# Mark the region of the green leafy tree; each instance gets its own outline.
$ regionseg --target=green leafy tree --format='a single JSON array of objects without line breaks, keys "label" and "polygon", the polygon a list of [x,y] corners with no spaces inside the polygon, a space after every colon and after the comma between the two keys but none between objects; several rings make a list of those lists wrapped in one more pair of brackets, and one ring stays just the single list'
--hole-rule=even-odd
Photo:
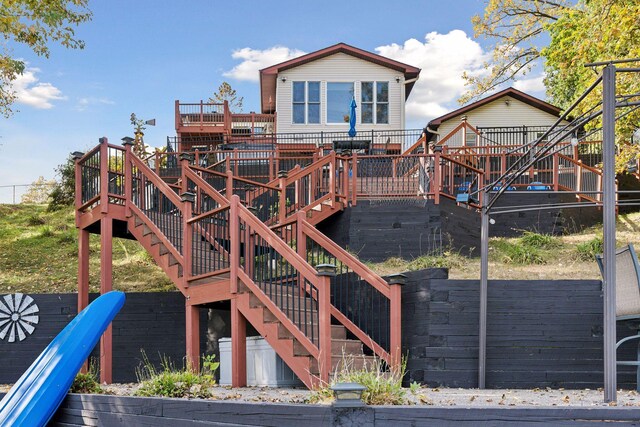
[{"label": "green leafy tree", "polygon": [[66,162],[60,165],[56,169],[56,173],[59,179],[56,182],[49,196],[50,197],[49,201],[48,210],[53,211],[71,206],[75,200],[75,163],[73,158],[70,155]]},{"label": "green leafy tree", "polygon": [[13,112],[11,107],[16,98],[16,94],[12,89],[11,83],[25,71],[25,61],[13,57],[12,45],[17,44],[25,45],[39,56],[50,57],[49,43],[56,42],[67,48],[76,49],[84,49],[84,42],[76,38],[74,28],[80,24],[91,19],[91,13],[87,8],[88,0],[3,0],[0,6],[0,30],[5,42],[0,53],[0,114],[9,117]]},{"label": "green leafy tree", "polygon": [[226,82],[222,82],[217,91],[209,98],[209,102],[214,103],[222,103],[227,100],[229,108],[232,113],[241,113],[243,106],[243,97],[238,97],[236,90],[233,89],[230,84]]},{"label": "green leafy tree", "polygon": [[[592,69],[583,67],[587,63],[607,60],[640,57],[640,2],[634,0],[487,0],[484,14],[472,18],[476,36],[484,37],[494,41],[491,60],[484,67],[490,72],[485,75],[464,75],[471,89],[458,100],[463,103],[476,99],[505,83],[525,75],[538,62],[543,62],[545,71],[545,85],[552,102],[565,109],[593,82],[595,75]],[[628,115],[619,121],[616,129],[621,152],[617,159],[619,171],[640,155],[640,146],[628,144],[632,131],[640,126],[640,117],[637,112]],[[619,74],[617,81],[618,93],[631,94],[640,93],[640,81],[637,74]],[[601,92],[597,90],[579,106],[578,114],[588,110],[601,100]]]}]

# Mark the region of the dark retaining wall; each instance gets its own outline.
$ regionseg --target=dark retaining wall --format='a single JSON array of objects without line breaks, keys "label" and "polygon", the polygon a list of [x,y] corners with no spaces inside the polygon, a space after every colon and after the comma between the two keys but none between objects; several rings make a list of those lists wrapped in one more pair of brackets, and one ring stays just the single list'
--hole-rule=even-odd
[{"label": "dark retaining wall", "polygon": [[[474,210],[458,206],[454,201],[442,197],[440,204],[436,206],[432,200],[384,201],[359,201],[356,206],[350,207],[319,224],[317,228],[343,247],[347,247],[362,259],[378,262],[393,257],[409,259],[439,251],[443,245],[465,253],[478,253],[480,242],[480,215]],[[602,211],[594,207],[579,208],[536,211],[523,211],[505,214],[494,215],[495,224],[490,227],[490,236],[495,237],[512,237],[521,235],[524,229],[545,234],[562,234],[581,230],[602,221]],[[497,201],[496,206],[544,205],[575,202],[575,195],[558,192],[507,192]]]},{"label": "dark retaining wall", "polygon": [[364,407],[359,409],[340,409],[328,406],[259,403],[261,404],[158,398],[144,398],[73,394],[67,396],[51,422],[50,427],[66,427],[92,425],[101,426],[146,426],[151,427],[244,426],[296,427],[301,425],[359,427],[414,426],[476,426],[480,425],[501,426],[511,425],[528,426],[551,425],[578,426],[625,425],[637,425],[640,418],[640,409],[616,407],[569,407],[565,408],[537,407],[522,408],[512,407],[496,408],[389,406]]},{"label": "dark retaining wall", "polygon": [[[600,281],[490,281],[488,299],[487,388],[530,388],[534,387],[597,388],[603,385],[602,293]],[[434,279],[429,281],[410,281],[403,291],[403,338],[405,351],[408,351],[408,381],[416,381],[433,386],[477,387],[478,366],[479,281]],[[624,388],[635,388],[635,371],[630,367],[618,367],[618,385]],[[635,360],[633,344],[617,353],[620,360]],[[618,325],[618,339],[633,333],[623,322]],[[405,296],[414,296],[410,301]]]}]

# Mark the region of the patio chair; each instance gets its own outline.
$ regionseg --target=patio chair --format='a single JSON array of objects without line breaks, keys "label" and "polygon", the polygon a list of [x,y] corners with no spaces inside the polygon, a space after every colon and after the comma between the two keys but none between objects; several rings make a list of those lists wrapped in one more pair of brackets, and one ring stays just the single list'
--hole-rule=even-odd
[{"label": "patio chair", "polygon": [[[616,251],[616,321],[634,321],[629,323],[629,326],[636,331],[636,334],[622,339],[616,343],[616,350],[623,344],[631,340],[640,339],[640,265],[636,253],[632,244],[628,244],[627,246]],[[618,361],[616,364],[626,366],[636,366],[636,372],[637,390],[640,391],[640,340],[637,347],[636,361]],[[603,259],[602,255],[596,255],[596,259],[601,272],[604,278],[604,272]]]}]

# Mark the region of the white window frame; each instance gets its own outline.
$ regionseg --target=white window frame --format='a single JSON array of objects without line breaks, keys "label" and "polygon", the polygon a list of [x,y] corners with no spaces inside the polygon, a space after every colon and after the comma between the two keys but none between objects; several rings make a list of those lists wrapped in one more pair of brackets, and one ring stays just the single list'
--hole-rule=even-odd
[{"label": "white window frame", "polygon": [[[341,126],[348,125],[349,122],[343,122],[339,123],[329,122],[328,113],[328,106],[329,102],[328,97],[328,88],[329,84],[334,83],[351,83],[353,86],[353,93],[355,98],[356,92],[356,81],[352,81],[346,80],[348,81],[329,81],[325,82],[325,86],[324,93],[326,102],[325,103],[324,109],[325,125],[330,126]],[[356,120],[359,114],[356,109]]]},{"label": "white window frame", "polygon": [[[294,125],[320,125],[322,122],[321,95],[322,87],[322,83],[316,80],[308,81],[297,80],[291,82],[291,124]],[[294,83],[304,83],[304,102],[294,102]],[[309,104],[316,104],[320,107],[318,109],[319,115],[317,123],[309,123]],[[298,123],[294,121],[294,106],[304,104],[304,122]],[[309,83],[318,83],[318,102],[313,102],[309,101]]]}]

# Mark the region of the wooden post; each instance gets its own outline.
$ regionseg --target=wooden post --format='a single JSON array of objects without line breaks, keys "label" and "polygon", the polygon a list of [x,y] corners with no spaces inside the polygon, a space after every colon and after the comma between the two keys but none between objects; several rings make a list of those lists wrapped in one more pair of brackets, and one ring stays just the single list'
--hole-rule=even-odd
[{"label": "wooden post", "polygon": [[195,200],[195,195],[192,193],[186,192],[181,194],[182,208],[183,215],[182,220],[182,229],[184,230],[182,254],[183,256],[183,274],[182,279],[184,288],[188,288],[189,281],[193,275],[192,266],[192,256],[193,224],[188,221],[193,217],[193,207]]},{"label": "wooden post", "polygon": [[232,352],[232,387],[242,387],[246,386],[246,319],[239,310],[237,306],[237,301],[235,297],[231,299],[231,320]]},{"label": "wooden post", "polygon": [[204,121],[203,118],[203,102],[204,101],[200,100],[200,122],[199,127],[200,125],[200,130],[203,130]]},{"label": "wooden post", "polygon": [[233,175],[232,171],[228,169],[226,173],[227,174],[226,183],[225,197],[230,201],[233,195]]},{"label": "wooden post", "polygon": [[330,155],[331,157],[329,165],[329,171],[330,173],[329,182],[330,205],[333,209],[335,206],[336,182],[336,156],[335,151],[332,151]]},{"label": "wooden post", "polygon": [[279,201],[278,218],[280,223],[284,222],[286,215],[286,199],[287,177],[286,173],[281,174],[279,171],[279,186],[280,188]]},{"label": "wooden post", "polygon": [[199,306],[195,305],[189,305],[189,302],[187,298],[185,306],[186,340],[186,353],[187,367],[194,372],[199,372],[200,368],[200,322],[200,313]]},{"label": "wooden post", "polygon": [[127,218],[131,217],[131,206],[133,194],[133,189],[132,162],[131,156],[133,155],[132,150],[133,142],[122,143],[125,149],[124,156],[124,163],[125,185],[125,214]]},{"label": "wooden post", "polygon": [[331,339],[331,303],[330,299],[331,283],[331,278],[335,276],[335,266],[332,266],[334,271],[326,272],[319,271],[317,274],[321,280],[321,285],[318,291],[319,329],[319,358],[318,363],[320,374],[320,379],[323,384],[328,384],[330,375],[332,368]]},{"label": "wooden post", "polygon": [[269,182],[272,182],[274,178],[275,174],[275,166],[274,155],[272,151],[269,155]]},{"label": "wooden post", "polygon": [[[76,158],[75,167],[74,171],[75,175],[75,200],[74,205],[76,210],[75,215],[75,222],[77,228],[80,224],[80,212],[78,209],[82,204],[82,173],[81,166],[79,162],[80,158]],[[15,203],[15,194],[14,196],[14,205]],[[15,186],[14,191],[15,193]]]},{"label": "wooden post", "polygon": [[391,366],[394,368],[398,368],[402,361],[402,352],[401,333],[402,329],[401,318],[401,295],[402,283],[390,283],[390,346]]},{"label": "wooden post", "polygon": [[[89,300],[89,232],[85,229],[79,229],[78,232],[78,283],[77,281],[78,291],[77,312],[79,313],[88,306]],[[85,374],[88,370],[88,363],[84,362],[82,370]]]},{"label": "wooden post", "polygon": [[108,165],[109,161],[108,156],[108,140],[105,136],[99,139],[100,144],[100,209],[101,213],[105,214],[108,212],[109,200],[108,196],[109,178],[109,169]]},{"label": "wooden post", "polygon": [[559,154],[555,152],[552,159],[553,163],[553,187],[554,191],[559,191]]},{"label": "wooden post", "polygon": [[441,171],[440,156],[440,152],[435,152],[434,177],[434,200],[435,204],[439,204],[440,199],[441,181]]},{"label": "wooden post", "polygon": [[[576,169],[576,187],[575,191],[581,192],[582,182],[582,163],[579,159],[575,167]],[[577,194],[576,197],[580,197]]]},{"label": "wooden post", "polygon": [[352,198],[351,200],[352,206],[356,206],[357,202],[357,153],[353,151],[352,158],[352,192],[351,196]]},{"label": "wooden post", "polygon": [[306,219],[306,213],[303,211],[297,211],[296,216],[297,221],[296,224],[297,228],[296,233],[296,240],[297,252],[306,262],[307,259],[306,236],[304,232],[304,222]]},{"label": "wooden post", "polygon": [[[100,293],[104,294],[112,290],[112,237],[112,233],[113,229],[112,218],[104,214],[100,221],[101,242],[100,261]],[[102,336],[100,343],[100,379],[101,383],[111,384],[112,380],[112,325],[110,324]]]},{"label": "wooden post", "polygon": [[239,209],[240,201],[239,196],[233,195],[230,200],[229,224],[230,242],[230,291],[232,294],[236,294],[238,290],[238,271],[240,267],[240,238],[239,215]]}]

